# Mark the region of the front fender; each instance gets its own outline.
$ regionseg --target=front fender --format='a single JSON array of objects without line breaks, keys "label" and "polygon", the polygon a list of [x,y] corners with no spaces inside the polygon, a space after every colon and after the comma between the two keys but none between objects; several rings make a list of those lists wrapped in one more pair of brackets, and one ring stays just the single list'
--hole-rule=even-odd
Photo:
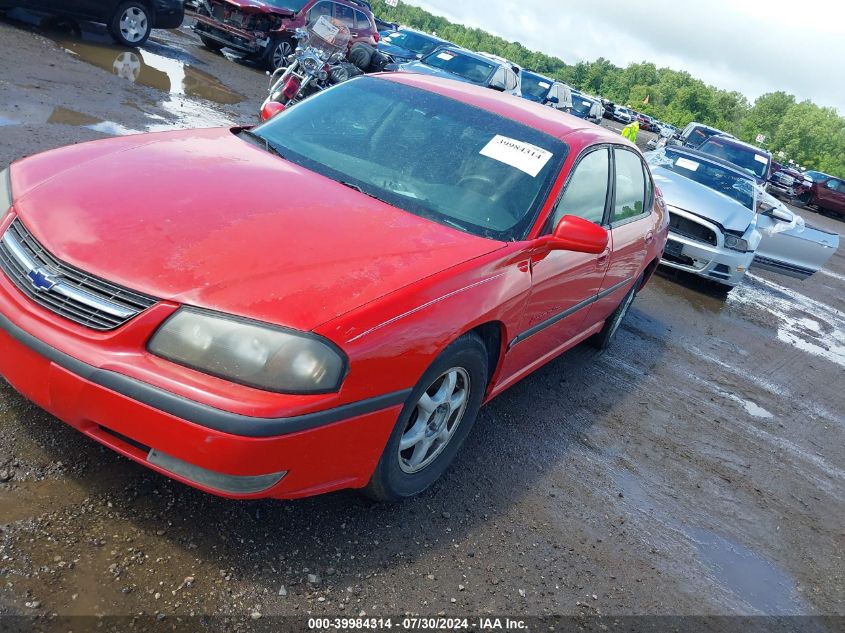
[{"label": "front fender", "polygon": [[520,261],[527,259],[516,246],[509,245],[484,257],[462,264],[395,292],[321,326],[314,331],[334,341],[346,352],[350,360],[350,370],[342,389],[358,399],[413,387],[433,361],[448,345],[467,332],[483,324],[492,322],[501,324],[503,345],[514,335],[518,328],[531,287],[530,273],[527,266],[520,266]]}]

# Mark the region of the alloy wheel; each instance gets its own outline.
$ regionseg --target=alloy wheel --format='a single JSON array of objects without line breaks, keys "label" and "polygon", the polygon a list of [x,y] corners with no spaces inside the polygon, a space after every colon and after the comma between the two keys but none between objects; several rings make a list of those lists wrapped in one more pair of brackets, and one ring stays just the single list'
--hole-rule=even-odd
[{"label": "alloy wheel", "polygon": [[464,368],[457,367],[448,370],[435,380],[419,399],[400,439],[398,453],[399,465],[402,471],[409,474],[420,472],[435,461],[451,440],[462,420],[470,397],[471,381],[468,373]]},{"label": "alloy wheel", "polygon": [[127,8],[120,17],[119,24],[119,28],[121,33],[127,42],[136,43],[144,39],[148,31],[148,18],[144,11],[137,7],[133,6]]},{"label": "alloy wheel", "polygon": [[273,52],[272,61],[274,69],[277,69],[287,65],[287,58],[293,51],[292,45],[287,41],[283,40],[276,45]]}]

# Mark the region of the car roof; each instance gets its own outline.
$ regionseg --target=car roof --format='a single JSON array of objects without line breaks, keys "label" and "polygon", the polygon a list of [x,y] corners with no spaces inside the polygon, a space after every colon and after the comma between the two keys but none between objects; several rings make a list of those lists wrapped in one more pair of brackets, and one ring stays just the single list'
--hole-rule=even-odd
[{"label": "car roof", "polygon": [[471,84],[433,76],[414,73],[380,73],[368,76],[381,80],[392,81],[424,90],[491,112],[538,130],[558,139],[577,135],[579,141],[572,144],[583,146],[596,143],[614,143],[631,147],[636,147],[617,133],[589,122],[528,100]]},{"label": "car roof", "polygon": [[559,81],[551,78],[538,72],[526,69],[522,70],[523,75],[528,74],[533,76],[538,77],[546,81],[553,83],[563,83]]},{"label": "car roof", "polygon": [[769,151],[745,142],[726,134],[718,134],[709,138],[702,143],[703,145],[712,141],[710,140],[716,140],[723,141],[735,147],[739,147],[750,150],[756,153],[767,156],[771,159],[772,155]]},{"label": "car roof", "polygon": [[475,59],[479,61],[483,61],[489,63],[504,65],[499,61],[478,53],[454,44],[450,44],[438,50],[432,52],[442,52],[445,50],[451,50]]},{"label": "car roof", "polygon": [[740,168],[733,163],[710,154],[686,147],[676,146],[668,146],[663,149],[677,153],[687,155],[697,159],[719,165],[736,174],[744,177],[750,180],[755,180],[754,175]]}]

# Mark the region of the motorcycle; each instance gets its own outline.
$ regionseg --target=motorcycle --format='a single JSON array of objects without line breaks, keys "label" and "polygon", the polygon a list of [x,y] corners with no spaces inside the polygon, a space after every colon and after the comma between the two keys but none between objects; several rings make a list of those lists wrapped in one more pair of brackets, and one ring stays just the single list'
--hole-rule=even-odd
[{"label": "motorcycle", "polygon": [[352,72],[345,60],[351,35],[349,29],[339,21],[322,16],[318,20],[304,28],[296,29],[295,38],[299,41],[295,52],[288,57],[289,66],[277,69],[271,76],[268,96],[261,107],[261,119],[264,121],[311,95],[350,78]]}]

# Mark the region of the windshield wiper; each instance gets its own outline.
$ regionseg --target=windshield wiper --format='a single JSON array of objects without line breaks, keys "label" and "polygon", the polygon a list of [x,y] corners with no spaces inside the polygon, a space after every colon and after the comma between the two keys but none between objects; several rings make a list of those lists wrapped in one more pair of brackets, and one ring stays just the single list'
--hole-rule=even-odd
[{"label": "windshield wiper", "polygon": [[268,139],[248,129],[240,130],[240,135],[243,135],[258,142],[266,151],[284,159],[285,157],[278,148],[270,143]]},{"label": "windshield wiper", "polygon": [[379,201],[383,202],[387,204],[392,204],[380,197],[372,193],[363,190],[360,186],[348,181],[337,181],[341,184],[347,187],[365,195]]}]

